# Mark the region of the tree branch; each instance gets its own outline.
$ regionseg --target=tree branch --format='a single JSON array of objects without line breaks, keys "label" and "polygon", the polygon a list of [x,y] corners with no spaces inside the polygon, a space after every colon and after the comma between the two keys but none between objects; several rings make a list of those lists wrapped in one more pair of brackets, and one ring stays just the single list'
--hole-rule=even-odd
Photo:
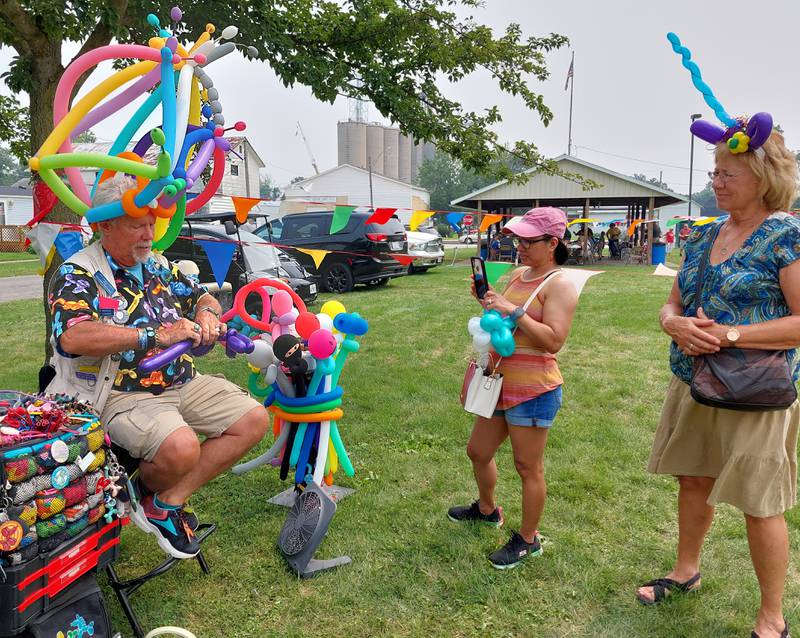
[{"label": "tree branch", "polygon": [[44,33],[40,30],[31,16],[20,4],[17,0],[0,0],[0,18],[6,25],[10,45],[22,56],[32,56],[36,48],[40,48],[48,42]]}]

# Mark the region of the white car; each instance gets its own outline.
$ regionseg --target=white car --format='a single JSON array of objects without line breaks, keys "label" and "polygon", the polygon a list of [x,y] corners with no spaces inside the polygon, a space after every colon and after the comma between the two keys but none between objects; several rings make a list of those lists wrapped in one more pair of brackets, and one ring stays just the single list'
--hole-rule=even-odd
[{"label": "white car", "polygon": [[424,271],[441,264],[444,259],[443,243],[441,238],[437,235],[427,233],[411,231],[406,231],[407,245],[408,254],[414,258],[408,269],[409,274],[416,272]]}]

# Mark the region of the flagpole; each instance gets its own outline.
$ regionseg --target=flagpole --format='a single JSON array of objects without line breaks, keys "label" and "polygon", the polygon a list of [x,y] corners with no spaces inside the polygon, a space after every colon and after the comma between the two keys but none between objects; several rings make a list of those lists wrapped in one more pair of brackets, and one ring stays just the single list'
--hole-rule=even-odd
[{"label": "flagpole", "polygon": [[571,76],[567,79],[571,80],[570,85],[570,96],[569,119],[568,146],[568,155],[571,155],[571,140],[573,109],[574,79],[574,50],[572,54],[572,59],[570,68]]}]

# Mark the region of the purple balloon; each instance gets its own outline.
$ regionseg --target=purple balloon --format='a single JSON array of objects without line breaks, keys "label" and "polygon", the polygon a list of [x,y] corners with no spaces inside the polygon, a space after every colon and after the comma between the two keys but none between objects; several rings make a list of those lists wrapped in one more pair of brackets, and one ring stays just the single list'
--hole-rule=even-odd
[{"label": "purple balloon", "polygon": [[180,8],[176,6],[170,9],[170,17],[172,20],[176,22],[181,20],[182,16],[182,12]]},{"label": "purple balloon", "polygon": [[726,134],[726,130],[717,125],[702,119],[693,121],[690,127],[690,132],[697,137],[711,144],[716,144],[722,141]]},{"label": "purple balloon", "polygon": [[773,129],[773,118],[769,113],[763,112],[759,112],[752,116],[747,124],[746,134],[750,137],[749,148],[753,150],[761,147],[768,139]]},{"label": "purple balloon", "polygon": [[[201,356],[210,352],[214,344],[203,345],[192,348],[192,341],[183,341],[172,345],[156,355],[143,359],[139,364],[138,369],[144,374],[149,374],[165,366],[191,350],[194,356]],[[231,329],[217,339],[225,344],[227,357],[233,357],[237,354],[246,354],[254,351],[254,344],[252,340],[234,329]]]}]

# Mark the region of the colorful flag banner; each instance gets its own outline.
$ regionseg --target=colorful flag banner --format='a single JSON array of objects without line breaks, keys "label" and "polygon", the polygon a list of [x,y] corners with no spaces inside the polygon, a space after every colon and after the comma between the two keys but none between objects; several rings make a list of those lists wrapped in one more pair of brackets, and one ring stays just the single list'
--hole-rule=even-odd
[{"label": "colorful flag banner", "polygon": [[62,232],[56,236],[54,243],[55,247],[65,262],[68,259],[77,252],[83,248],[83,244],[80,231],[68,231],[66,232]]},{"label": "colorful flag banner", "polygon": [[692,219],[687,216],[676,216],[666,221],[666,227],[669,228],[674,226],[684,221],[689,221]]},{"label": "colorful flag banner", "polygon": [[567,227],[569,227],[575,224],[580,223],[592,223],[600,221],[599,218],[578,218],[580,219],[575,219],[570,221],[567,223]]},{"label": "colorful flag banner", "polygon": [[708,224],[718,219],[718,215],[713,217],[702,217],[692,220],[693,226],[700,226]]},{"label": "colorful flag banner", "polygon": [[416,231],[421,223],[435,214],[435,211],[423,210],[417,210],[413,211],[409,225],[411,231]]},{"label": "colorful flag banner", "polygon": [[298,251],[309,255],[313,260],[316,268],[319,268],[324,258],[330,251],[325,250],[309,249],[296,248]]},{"label": "colorful flag banner", "polygon": [[638,225],[642,224],[653,223],[658,223],[658,219],[647,220],[645,219],[637,219],[632,221],[628,229],[627,234],[628,237],[632,237]]},{"label": "colorful flag banner", "polygon": [[509,270],[513,267],[513,264],[509,262],[494,262],[486,261],[485,264],[487,277],[489,284],[493,284]]},{"label": "colorful flag banner", "polygon": [[414,257],[408,255],[391,253],[390,256],[404,266],[407,266],[413,261]]},{"label": "colorful flag banner", "polygon": [[446,220],[450,225],[457,233],[461,233],[461,228],[459,223],[462,220],[465,213],[451,212],[446,215]]},{"label": "colorful flag banner", "polygon": [[601,274],[605,271],[596,271],[590,270],[566,268],[568,269],[563,269],[563,276],[573,283],[579,297],[588,279],[595,275]]},{"label": "colorful flag banner", "polygon": [[503,220],[503,215],[499,214],[488,214],[484,215],[479,228],[479,231],[482,232],[486,231],[491,225],[499,222]]},{"label": "colorful flag banner", "polygon": [[330,234],[334,234],[340,231],[346,227],[355,208],[355,206],[348,206],[336,205],[334,209],[334,213],[331,224],[330,230]]},{"label": "colorful flag banner", "polygon": [[41,264],[41,274],[46,270],[52,257],[51,252],[54,252],[54,242],[60,231],[60,226],[56,224],[43,223],[39,223],[25,233],[32,247],[39,256]]},{"label": "colorful flag banner", "polygon": [[216,282],[220,288],[223,286],[237,245],[235,242],[211,241],[197,239],[196,242],[203,247],[208,257],[211,268]]},{"label": "colorful flag banner", "polygon": [[384,207],[375,209],[374,213],[367,219],[365,223],[369,223],[384,224],[394,215],[398,208],[388,208]]},{"label": "colorful flag banner", "polygon": [[243,225],[247,220],[248,215],[251,209],[262,201],[260,198],[251,198],[235,196],[231,196],[231,197],[236,214],[236,222]]},{"label": "colorful flag banner", "polygon": [[677,276],[678,272],[671,268],[667,267],[662,264],[658,264],[652,275],[656,276],[673,277],[673,278]]}]

